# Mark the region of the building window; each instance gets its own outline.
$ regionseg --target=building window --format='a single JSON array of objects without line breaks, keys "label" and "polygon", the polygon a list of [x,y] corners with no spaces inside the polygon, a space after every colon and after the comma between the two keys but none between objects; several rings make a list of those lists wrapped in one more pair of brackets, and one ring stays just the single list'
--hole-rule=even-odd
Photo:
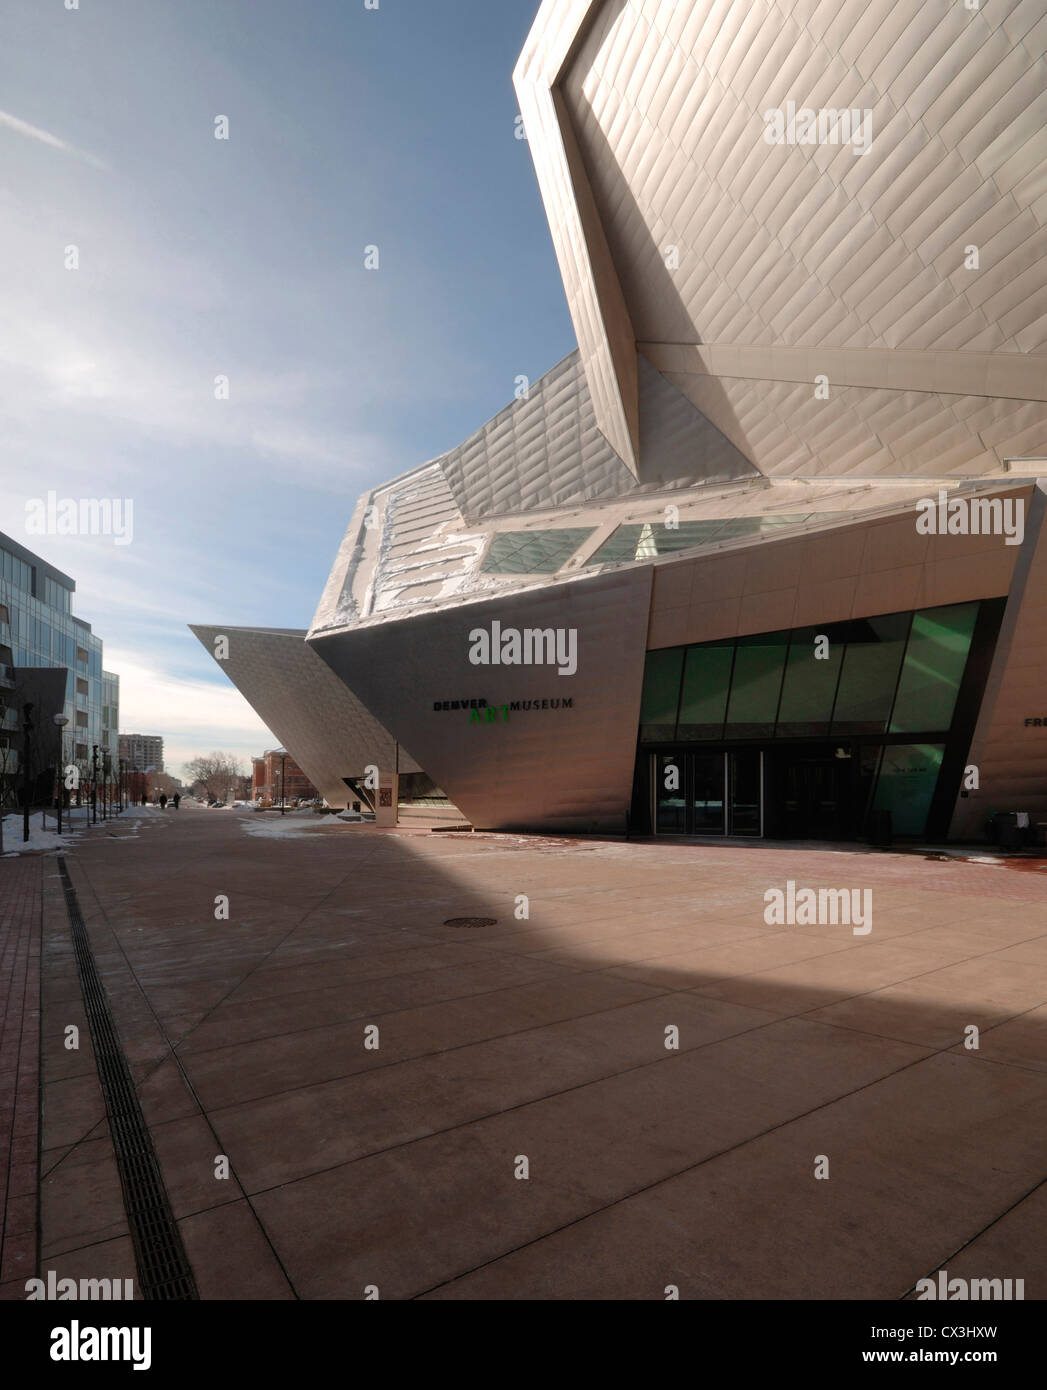
[{"label": "building window", "polygon": [[892,831],[897,834],[918,836],[924,831],[943,758],[945,744],[889,745],[884,748],[873,808],[891,812]]},{"label": "building window", "polygon": [[890,726],[891,733],[946,729],[950,726],[967,659],[978,611],[977,602],[944,607],[915,613]]},{"label": "building window", "polygon": [[741,638],[737,641],[725,732],[727,738],[760,738],[773,736],[790,634],[784,631],[771,634]]},{"label": "building window", "polygon": [[555,573],[592,533],[594,528],[562,528],[557,530],[502,533],[494,536],[482,567],[483,572],[502,574],[526,574]]},{"label": "building window", "polygon": [[764,535],[807,522],[816,514],[780,514],[773,515],[680,522],[675,528],[658,522],[629,523],[621,524],[587,561],[587,565],[607,563],[625,563],[738,538]]},{"label": "building window", "polygon": [[869,735],[949,731],[980,607],[975,602],[675,648],[647,652],[640,728],[643,742]]},{"label": "building window", "polygon": [[641,737],[644,741],[655,742],[672,739],[675,734],[680,691],[680,681],[685,649],[677,648],[647,652],[641,709]]},{"label": "building window", "polygon": [[[784,774],[798,783],[782,782],[784,804],[816,794],[810,788],[826,784],[816,796],[835,801],[834,758],[861,771],[852,778],[863,806],[891,812],[893,828],[900,836],[923,834],[940,773],[981,606],[975,602],[647,652],[641,710],[640,743],[797,740],[797,767]],[[680,752],[660,755],[664,763],[685,758],[691,781],[672,790],[685,793],[689,826],[716,820],[715,798],[697,791],[696,757],[725,757],[723,752]],[[657,802],[656,825],[662,831],[675,822],[680,797],[667,794]],[[928,743],[901,743],[897,735],[929,735]],[[740,807],[754,800],[744,791],[730,792]],[[826,740],[828,751],[813,746],[817,739]]]},{"label": "building window", "polygon": [[[835,626],[824,626],[793,630],[777,723],[777,736],[826,736],[829,732],[845,643],[836,637]],[[828,650],[818,638],[828,638]]]},{"label": "building window", "polygon": [[721,735],[726,713],[727,697],[734,654],[734,640],[720,644],[707,644],[687,650],[679,714],[678,737],[682,739],[718,739]]},{"label": "building window", "polygon": [[858,621],[846,625],[846,647],[833,716],[832,731],[834,735],[881,734],[886,730],[910,623],[910,614],[904,613]]}]

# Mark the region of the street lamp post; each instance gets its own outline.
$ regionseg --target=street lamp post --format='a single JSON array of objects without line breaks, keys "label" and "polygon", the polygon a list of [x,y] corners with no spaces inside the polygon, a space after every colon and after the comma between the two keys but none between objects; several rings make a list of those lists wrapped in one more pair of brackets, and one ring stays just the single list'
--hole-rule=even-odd
[{"label": "street lamp post", "polygon": [[103,821],[108,818],[107,810],[108,790],[108,774],[110,769],[109,758],[111,749],[109,745],[102,745],[101,750],[103,756],[102,761],[102,807]]},{"label": "street lamp post", "polygon": [[97,781],[98,759],[98,745],[92,745],[92,824],[97,824]]},{"label": "street lamp post", "polygon": [[285,816],[286,810],[286,752],[282,756],[281,787],[281,814]]},{"label": "street lamp post", "polygon": [[33,725],[31,716],[33,708],[33,703],[24,703],[23,708],[23,752],[24,756],[23,781],[23,842],[28,842],[30,835],[30,785],[31,739]]},{"label": "street lamp post", "polygon": [[60,713],[53,716],[53,721],[59,730],[60,754],[58,762],[57,793],[56,801],[57,805],[57,834],[62,835],[62,817],[64,797],[64,728],[69,722],[67,717]]}]

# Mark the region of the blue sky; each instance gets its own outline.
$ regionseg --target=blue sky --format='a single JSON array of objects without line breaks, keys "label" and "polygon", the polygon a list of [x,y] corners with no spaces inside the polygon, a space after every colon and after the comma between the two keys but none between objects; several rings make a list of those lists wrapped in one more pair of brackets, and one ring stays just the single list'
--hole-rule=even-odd
[{"label": "blue sky", "polygon": [[[106,667],[122,674],[122,729],[164,734],[171,764],[218,746],[245,756],[273,740],[185,627],[188,622],[307,627],[359,493],[459,443],[511,400],[517,375],[537,378],[576,345],[526,142],[515,140],[512,72],[539,0],[382,0],[376,12],[357,0],[86,0],[70,11],[58,0],[5,0],[0,26],[0,478],[0,527],[77,579],[76,609],[106,641]],[[26,501],[47,496],[134,499],[134,543],[119,548],[107,537],[25,535]],[[364,246],[380,247],[381,270],[364,270]],[[229,141],[213,138],[218,115],[229,117]],[[217,375],[229,377],[229,400],[214,399]],[[80,268],[66,270],[67,246],[76,246]]]}]

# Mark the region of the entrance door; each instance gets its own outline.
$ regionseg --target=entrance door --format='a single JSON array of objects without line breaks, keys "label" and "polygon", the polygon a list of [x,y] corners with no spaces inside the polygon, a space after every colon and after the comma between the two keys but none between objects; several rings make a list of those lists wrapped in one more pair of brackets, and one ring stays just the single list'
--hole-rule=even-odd
[{"label": "entrance door", "polygon": [[834,838],[838,833],[840,818],[839,794],[840,763],[833,759],[792,760],[785,769],[784,808],[787,835],[798,838]]},{"label": "entrance door", "polygon": [[691,814],[691,834],[723,834],[725,821],[724,774],[724,755],[720,753],[695,753],[687,756],[691,766],[690,798]]},{"label": "entrance door", "polygon": [[655,805],[654,828],[656,834],[689,834],[687,793],[688,755],[660,754],[651,759],[654,778],[654,801]]},{"label": "entrance door", "polygon": [[763,833],[763,790],[762,757],[760,750],[744,750],[728,752],[682,751],[652,756],[654,830],[656,834],[759,836]]},{"label": "entrance door", "polygon": [[728,834],[732,836],[760,836],[762,832],[762,753],[758,750],[747,749],[728,753],[727,758],[727,773],[729,800],[728,807]]}]

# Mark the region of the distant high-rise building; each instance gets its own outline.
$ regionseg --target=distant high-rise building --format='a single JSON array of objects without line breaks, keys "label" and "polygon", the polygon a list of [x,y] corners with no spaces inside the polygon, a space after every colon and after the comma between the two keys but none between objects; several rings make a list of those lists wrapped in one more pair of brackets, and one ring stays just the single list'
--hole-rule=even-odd
[{"label": "distant high-rise building", "polygon": [[[0,801],[11,801],[22,774],[25,706],[31,704],[33,798],[51,798],[56,767],[76,763],[83,778],[89,778],[96,749],[99,775],[108,755],[110,768],[115,765],[119,709],[119,677],[103,670],[103,645],[88,622],[71,614],[71,602],[76,582],[9,537],[0,532]],[[66,723],[59,729],[54,716],[64,716]]]},{"label": "distant high-rise building", "polygon": [[126,765],[127,770],[142,772],[149,771],[164,772],[163,738],[160,736],[132,733],[119,735],[119,755]]}]

